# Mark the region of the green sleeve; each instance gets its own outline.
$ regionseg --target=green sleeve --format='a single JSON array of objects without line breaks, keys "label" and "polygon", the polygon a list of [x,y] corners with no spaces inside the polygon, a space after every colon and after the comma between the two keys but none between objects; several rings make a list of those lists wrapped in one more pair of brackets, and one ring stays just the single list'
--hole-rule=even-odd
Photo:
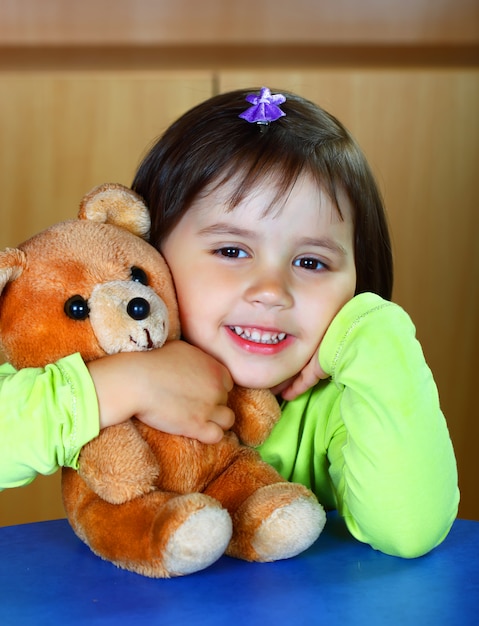
[{"label": "green sleeve", "polygon": [[332,323],[321,345],[319,354],[320,363],[340,393],[334,418],[337,426],[328,446],[329,473],[335,489],[338,507],[353,535],[386,553],[410,557],[419,556],[439,544],[447,534],[456,516],[459,497],[455,457],[445,420],[440,408],[438,393],[431,372],[426,363],[411,320],[401,308],[372,294],[361,294],[348,303]]},{"label": "green sleeve", "polygon": [[325,507],[338,509],[352,534],[358,539],[388,554],[405,557],[415,557],[430,551],[445,538],[457,514],[459,496],[455,457],[445,420],[440,408],[436,386],[415,336],[415,329],[409,317],[400,307],[373,294],[360,294],[345,305],[332,322],[323,339],[319,352],[321,367],[332,376],[292,401],[283,404],[281,418],[268,439],[259,449],[263,459],[273,465],[287,480],[303,483],[314,491]]},{"label": "green sleeve", "polygon": [[99,411],[94,385],[87,368],[79,355],[74,354],[44,368],[28,368],[17,371],[8,364],[0,365],[0,489],[28,484],[39,474],[51,474],[62,466],[76,467],[77,460],[81,447],[99,433]]}]

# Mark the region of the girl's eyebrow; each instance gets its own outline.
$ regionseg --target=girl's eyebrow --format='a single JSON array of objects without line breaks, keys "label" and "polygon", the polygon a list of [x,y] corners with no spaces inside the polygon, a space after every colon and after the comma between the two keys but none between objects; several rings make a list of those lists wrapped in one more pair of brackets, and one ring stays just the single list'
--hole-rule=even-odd
[{"label": "girl's eyebrow", "polygon": [[219,222],[201,229],[200,228],[199,235],[201,236],[206,235],[229,235],[247,237],[255,237],[256,235],[255,231],[230,224],[223,222]]},{"label": "girl's eyebrow", "polygon": [[303,238],[299,241],[300,246],[325,248],[329,250],[334,253],[338,254],[342,256],[347,256],[348,252],[344,246],[338,242],[328,237],[320,238],[311,238],[307,237]]},{"label": "girl's eyebrow", "polygon": [[[256,231],[223,222],[219,222],[200,229],[199,236],[218,235],[225,235],[249,238],[256,238]],[[348,255],[346,248],[338,242],[328,237],[313,238],[311,237],[303,237],[298,242],[298,246],[305,247],[324,248],[329,250],[333,253],[344,257]]]}]

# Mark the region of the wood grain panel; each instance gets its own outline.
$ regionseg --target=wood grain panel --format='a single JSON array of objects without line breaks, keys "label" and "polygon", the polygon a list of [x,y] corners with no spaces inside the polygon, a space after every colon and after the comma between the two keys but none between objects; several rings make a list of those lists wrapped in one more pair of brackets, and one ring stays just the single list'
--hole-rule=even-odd
[{"label": "wood grain panel", "polygon": [[103,182],[118,182],[129,185],[140,158],[149,143],[179,114],[211,93],[211,75],[201,72],[186,72],[182,75],[166,73],[109,73],[4,72],[0,77],[0,181],[2,192],[2,227],[0,233],[0,248],[15,245],[27,237],[54,222],[75,216],[81,197],[92,187]]},{"label": "wood grain panel", "polygon": [[[410,312],[438,385],[458,457],[462,495],[461,516],[479,519],[478,462],[475,447],[479,434],[478,410],[474,398],[479,310],[479,261],[476,183],[479,159],[479,73],[477,69],[347,68],[281,71],[257,70],[221,72],[216,80],[211,72],[195,72],[45,71],[0,72],[0,183],[2,187],[2,228],[0,232],[0,248],[14,244],[51,223],[75,214],[79,199],[93,185],[110,180],[129,183],[143,150],[165,126],[187,108],[210,95],[214,82],[219,90],[264,84],[291,89],[316,101],[342,119],[358,138],[375,170],[389,210],[396,261],[396,285],[394,298]],[[0,524],[59,516],[58,476],[40,479],[27,488],[0,493]]]},{"label": "wood grain panel", "polygon": [[211,44],[215,45],[260,43],[265,44],[317,43],[328,44],[418,44],[433,45],[470,44],[479,42],[479,5],[476,0],[363,0],[296,0],[292,2],[279,2],[275,0],[243,0],[239,2],[226,2],[219,0],[92,0],[69,2],[62,0],[0,0],[0,42],[9,45],[120,45]]},{"label": "wood grain panel", "polygon": [[6,526],[61,518],[65,517],[61,496],[61,473],[58,472],[50,476],[39,476],[30,485],[20,488],[6,490],[0,493],[0,526]]}]

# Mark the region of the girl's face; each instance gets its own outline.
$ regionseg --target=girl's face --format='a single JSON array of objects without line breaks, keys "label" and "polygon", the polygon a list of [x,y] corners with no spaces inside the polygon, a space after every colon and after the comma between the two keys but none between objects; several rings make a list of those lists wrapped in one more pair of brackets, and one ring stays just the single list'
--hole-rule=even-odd
[{"label": "girl's face", "polygon": [[232,211],[228,211],[228,204],[235,180],[206,191],[196,200],[164,242],[161,249],[173,274],[177,292],[183,336],[186,340],[215,357],[226,366],[237,384],[253,388],[272,388],[295,376],[306,365],[317,350],[330,323],[339,310],[355,294],[354,233],[352,209],[345,194],[339,194],[342,220],[330,198],[309,175],[302,175],[282,204],[265,213],[275,196],[276,188],[272,181],[262,183]]}]

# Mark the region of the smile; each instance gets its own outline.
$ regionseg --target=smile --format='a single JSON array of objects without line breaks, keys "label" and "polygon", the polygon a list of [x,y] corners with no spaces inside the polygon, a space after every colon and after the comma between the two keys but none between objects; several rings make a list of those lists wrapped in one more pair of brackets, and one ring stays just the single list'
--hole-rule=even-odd
[{"label": "smile", "polygon": [[255,328],[246,328],[239,326],[231,326],[230,328],[235,334],[243,339],[254,343],[274,345],[279,343],[285,339],[287,335],[283,332],[262,331]]}]

